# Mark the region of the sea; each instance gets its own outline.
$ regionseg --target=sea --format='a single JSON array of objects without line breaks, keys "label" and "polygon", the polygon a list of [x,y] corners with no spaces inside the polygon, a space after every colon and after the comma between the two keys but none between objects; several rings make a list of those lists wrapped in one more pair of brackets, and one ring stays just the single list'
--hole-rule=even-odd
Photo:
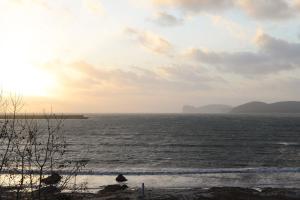
[{"label": "sea", "polygon": [[68,145],[67,158],[71,160],[76,159],[88,160],[88,165],[80,172],[80,180],[89,182],[91,188],[97,188],[98,186],[115,183],[115,176],[121,173],[127,177],[129,186],[139,187],[143,183],[148,187],[188,188],[199,187],[230,186],[237,186],[257,188],[264,187],[300,187],[300,115],[277,114],[263,115],[188,114],[85,114],[89,119],[73,119],[64,121],[64,131]]}]

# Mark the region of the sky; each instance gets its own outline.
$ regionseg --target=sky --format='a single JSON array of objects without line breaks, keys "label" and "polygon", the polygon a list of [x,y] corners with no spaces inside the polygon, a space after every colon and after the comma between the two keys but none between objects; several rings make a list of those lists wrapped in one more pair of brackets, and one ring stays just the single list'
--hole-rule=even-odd
[{"label": "sky", "polygon": [[37,112],[51,108],[56,112],[89,113],[167,113],[180,112],[183,105],[227,104],[234,106],[250,101],[260,101],[271,102],[291,100],[300,101],[300,0],[62,0],[58,1],[48,0],[0,0],[0,87],[5,94],[17,94],[23,96],[27,110]]}]

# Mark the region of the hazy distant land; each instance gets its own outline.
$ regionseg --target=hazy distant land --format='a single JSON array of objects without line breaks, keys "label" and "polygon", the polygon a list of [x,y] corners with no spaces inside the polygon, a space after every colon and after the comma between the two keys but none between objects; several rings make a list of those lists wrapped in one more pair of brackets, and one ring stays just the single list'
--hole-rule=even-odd
[{"label": "hazy distant land", "polygon": [[298,101],[287,101],[272,103],[269,104],[264,102],[260,102],[254,101],[255,102],[250,102],[234,107],[228,106],[230,105],[217,104],[213,104],[200,107],[196,107],[187,105],[183,106],[182,112],[185,113],[197,113],[218,114],[216,113],[223,114],[244,114],[242,113],[249,114],[277,113],[300,113],[300,102]]},{"label": "hazy distant land", "polygon": [[0,119],[87,119],[87,117],[83,115],[77,114],[54,114],[50,115],[44,114],[35,114],[37,115],[31,114],[19,114],[15,115],[11,114],[0,114]]},{"label": "hazy distant land", "polygon": [[190,105],[183,106],[183,113],[216,113],[229,113],[233,108],[232,106],[219,104],[210,104],[212,105],[208,105],[200,107],[188,106]]}]

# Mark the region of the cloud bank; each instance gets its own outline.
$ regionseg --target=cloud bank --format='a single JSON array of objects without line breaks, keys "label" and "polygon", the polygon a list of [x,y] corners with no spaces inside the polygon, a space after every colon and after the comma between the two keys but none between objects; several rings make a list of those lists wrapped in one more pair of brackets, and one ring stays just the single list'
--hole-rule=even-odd
[{"label": "cloud bank", "polygon": [[220,52],[208,51],[196,48],[189,49],[186,53],[187,56],[194,59],[199,62],[215,67],[220,70],[239,74],[248,76],[249,75],[261,75],[270,74],[282,71],[291,70],[291,69],[300,68],[300,43],[293,43],[280,39],[275,38],[266,34],[257,34],[255,41],[258,48],[258,52],[251,52],[243,51],[231,53],[225,52]]},{"label": "cloud bank", "polygon": [[117,68],[118,69],[107,68],[90,64],[85,61],[80,61],[69,63],[59,61],[55,61],[44,65],[44,69],[58,78],[60,86],[65,90],[61,92],[64,93],[72,91],[82,93],[89,92],[99,95],[107,93],[115,93],[124,94],[122,93],[144,94],[169,93],[183,91],[191,91],[206,90],[210,88],[210,84],[217,82],[224,82],[220,77],[209,75],[205,70],[200,67],[195,66],[179,65],[156,67],[152,69],[148,69],[137,67],[132,67],[128,70]]},{"label": "cloud bank", "polygon": [[125,30],[125,32],[127,35],[132,37],[134,41],[138,42],[141,46],[155,53],[162,54],[167,54],[171,52],[173,48],[171,43],[162,37],[152,32],[147,31],[143,31],[136,29],[127,27]]},{"label": "cloud bank", "polygon": [[261,20],[278,20],[287,19],[297,15],[299,11],[299,5],[300,5],[298,0],[291,1],[283,0],[152,0],[153,3],[159,6],[171,7],[179,9],[185,12],[199,13],[204,12],[208,12],[225,11],[234,9],[238,9],[247,15],[253,18]]}]

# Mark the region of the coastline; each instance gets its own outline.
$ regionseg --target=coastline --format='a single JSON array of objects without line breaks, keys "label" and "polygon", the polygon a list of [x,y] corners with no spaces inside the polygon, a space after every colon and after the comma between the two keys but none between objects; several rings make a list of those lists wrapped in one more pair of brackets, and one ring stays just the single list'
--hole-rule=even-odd
[{"label": "coastline", "polygon": [[[218,173],[202,174],[189,174],[167,175],[127,175],[126,173],[122,173],[127,177],[128,181],[127,183],[130,188],[136,188],[140,187],[143,182],[147,188],[162,188],[160,189],[169,188],[179,188],[183,189],[194,188],[227,187],[261,188],[265,187],[282,188],[299,188],[300,173],[289,172],[285,173],[230,173],[222,174]],[[87,182],[88,189],[89,188],[97,189],[102,185],[111,185],[116,183],[114,178],[116,177],[118,173],[113,174],[115,175],[80,175],[76,178],[78,182]]]},{"label": "coastline", "polygon": [[[140,188],[130,188],[123,190],[110,190],[105,188],[101,190],[96,193],[82,192],[66,192],[62,193],[58,192],[51,192],[43,193],[44,199],[59,200],[296,200],[300,199],[300,188],[260,188],[252,189],[254,188],[231,187],[214,187],[210,188],[193,188],[189,189],[149,188],[144,190],[144,194]],[[2,192],[0,197],[6,200],[10,200],[15,198],[15,192]],[[23,193],[24,197],[29,194]]]},{"label": "coastline", "polygon": [[[124,184],[117,184],[115,179],[116,175],[78,175],[77,180],[78,186],[84,183],[88,183],[82,189],[59,191],[55,186],[46,186],[42,187],[43,193],[46,197],[41,199],[60,200],[149,200],[161,200],[223,200],[300,200],[300,194],[299,180],[300,173],[293,173],[266,173],[218,174],[214,174],[172,175],[126,175],[128,188],[124,189],[120,187]],[[9,188],[1,187],[0,199],[10,200],[15,198],[16,195],[15,188]],[[20,196],[24,197],[32,195],[24,191]],[[142,183],[144,183],[144,196],[143,198]],[[37,189],[34,193],[37,193]]]}]

